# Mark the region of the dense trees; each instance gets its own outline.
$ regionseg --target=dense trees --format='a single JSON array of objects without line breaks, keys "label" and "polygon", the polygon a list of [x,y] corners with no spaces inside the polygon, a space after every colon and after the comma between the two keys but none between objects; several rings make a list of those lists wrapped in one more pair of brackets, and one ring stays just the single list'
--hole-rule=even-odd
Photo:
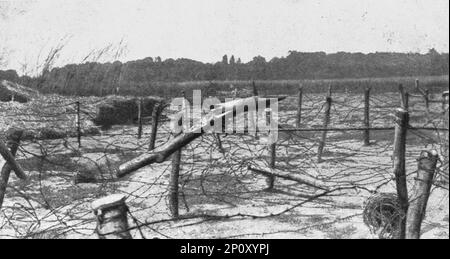
[{"label": "dense trees", "polygon": [[163,61],[160,57],[150,58],[123,63],[118,61],[111,63],[95,63],[73,64],[58,68],[53,68],[39,78],[19,77],[15,71],[0,71],[0,78],[18,82],[49,92],[56,92],[64,94],[102,95],[146,87],[153,82],[209,81],[218,80],[264,80],[299,79],[359,78],[376,77],[407,76],[447,75],[449,67],[449,54],[440,54],[432,48],[427,54],[407,53],[372,53],[368,54],[339,52],[340,53],[328,54],[321,52],[309,53],[290,51],[286,57],[274,58],[269,61],[260,56],[254,57],[249,63],[242,63],[239,57],[224,55],[221,61],[214,64],[208,64],[184,58],[178,59],[167,59]]}]

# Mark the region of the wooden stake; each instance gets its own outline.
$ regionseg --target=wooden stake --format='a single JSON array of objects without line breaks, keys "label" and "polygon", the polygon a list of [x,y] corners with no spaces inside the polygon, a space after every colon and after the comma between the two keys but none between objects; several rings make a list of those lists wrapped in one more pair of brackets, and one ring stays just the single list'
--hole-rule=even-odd
[{"label": "wooden stake", "polygon": [[409,111],[409,106],[410,94],[407,92],[405,92],[405,97],[404,101],[405,101],[404,105],[404,109],[408,111]]},{"label": "wooden stake", "polygon": [[76,118],[77,136],[78,147],[81,148],[81,125],[80,108],[80,103],[78,100],[76,103],[76,112],[77,110]]},{"label": "wooden stake", "polygon": [[157,103],[153,108],[152,115],[152,129],[150,138],[149,151],[151,151],[155,149],[156,140],[157,136],[158,125],[159,123],[159,119],[162,109],[162,104]]},{"label": "wooden stake", "polygon": [[[444,171],[447,175],[445,176],[448,182],[449,177],[448,173],[449,165],[449,134],[447,130],[446,134],[444,134],[443,142],[444,164],[446,168],[446,172]],[[447,91],[445,92],[444,92],[442,96],[443,100],[443,113],[444,119],[443,117],[445,128],[449,130],[449,92]]]},{"label": "wooden stake", "polygon": [[141,139],[142,137],[143,126],[142,117],[143,102],[142,98],[139,98],[137,106],[138,106],[138,139]]},{"label": "wooden stake", "polygon": [[370,129],[369,131],[370,125],[370,92],[371,90],[368,86],[365,90],[364,97],[364,126],[368,129],[364,130],[364,144],[365,146],[369,146],[370,144]]},{"label": "wooden stake", "polygon": [[215,135],[215,136],[217,143],[219,151],[223,154],[225,153],[225,149],[223,147],[222,141],[220,136],[217,132]]},{"label": "wooden stake", "polygon": [[[270,143],[268,147],[269,149],[269,169],[274,170],[276,166],[276,143]],[[266,176],[266,182],[267,186],[266,190],[269,191],[273,190],[275,181],[275,176],[271,174],[267,175]],[[271,110],[267,110],[266,113],[266,119],[267,123],[271,123],[273,118]],[[270,131],[268,138],[270,142],[272,138],[270,134],[272,134]]]},{"label": "wooden stake", "polygon": [[430,103],[429,98],[430,92],[429,94],[429,89],[425,89],[424,94],[424,99],[426,111],[427,114],[431,113],[430,112]]},{"label": "wooden stake", "polygon": [[[249,126],[250,124],[252,128],[255,129],[254,136],[256,138],[258,138],[258,114],[256,111],[252,112],[248,111],[245,116],[246,116],[246,120],[248,123]],[[254,96],[258,96],[259,94],[255,81],[252,82],[253,88],[253,94]]]},{"label": "wooden stake", "polygon": [[[405,110],[400,108],[396,110],[395,116],[396,118],[395,132],[394,147],[393,161],[394,165],[394,173],[396,181],[397,193],[399,200],[400,205],[403,210],[405,217],[408,209],[408,196],[406,176],[405,160],[406,152],[406,142],[407,130],[409,123],[409,113]],[[401,223],[398,239],[405,239],[406,220],[407,219],[403,219]]]},{"label": "wooden stake", "polygon": [[416,90],[423,96],[425,104],[426,112],[429,117],[430,110],[429,109],[429,89],[424,89],[426,90],[421,89],[419,85],[419,81],[420,80],[416,79],[415,86]]},{"label": "wooden stake", "polygon": [[[276,143],[273,143],[269,145],[270,155],[269,167],[273,170],[276,166]],[[275,181],[275,176],[273,175],[266,175],[267,191],[273,190]]]},{"label": "wooden stake", "polygon": [[302,86],[299,87],[298,96],[298,101],[297,114],[297,118],[296,122],[297,128],[299,128],[301,127],[302,111],[302,104],[303,94],[303,90]]},{"label": "wooden stake", "polygon": [[422,152],[418,160],[418,168],[417,175],[415,181],[415,187],[413,193],[411,197],[408,211],[407,216],[406,239],[419,239],[420,235],[421,225],[424,218],[432,184],[436,168],[437,162],[439,158],[437,151],[428,152],[424,151],[426,152]]},{"label": "wooden stake", "polygon": [[[323,122],[323,127],[327,129],[330,121],[331,108],[332,104],[331,91],[331,86],[328,91],[328,95],[326,99],[325,110],[325,112]],[[327,131],[323,131],[322,134],[321,139],[319,143],[318,152],[318,163],[321,163],[322,161],[323,151],[326,143]]]},{"label": "wooden stake", "polygon": [[407,105],[408,106],[407,102],[408,102],[406,99],[406,94],[404,88],[402,84],[401,83],[398,87],[399,92],[400,96],[400,107],[406,110],[408,110],[408,109]]},{"label": "wooden stake", "polygon": [[100,240],[101,239],[133,239],[129,231],[129,227],[127,218],[128,208],[125,202],[126,197],[124,195],[120,195],[116,194],[97,200],[92,203],[92,208],[97,219],[97,223],[96,232]]},{"label": "wooden stake", "polygon": [[172,156],[172,166],[169,183],[169,207],[171,215],[174,219],[179,217],[179,179],[181,163],[181,148],[175,152]]},{"label": "wooden stake", "polygon": [[444,115],[447,111],[448,113],[449,97],[449,91],[446,91],[442,93],[442,107],[443,113]]},{"label": "wooden stake", "polygon": [[252,81],[252,84],[253,96],[258,96],[259,95],[258,92],[255,81]]},{"label": "wooden stake", "polygon": [[[3,203],[6,192],[7,186],[12,168],[7,163],[2,167],[0,177],[0,207],[1,209]],[[13,132],[8,136],[9,141],[8,139],[7,145],[9,148],[12,155],[15,156],[17,152],[23,132],[22,130],[18,130]]]}]

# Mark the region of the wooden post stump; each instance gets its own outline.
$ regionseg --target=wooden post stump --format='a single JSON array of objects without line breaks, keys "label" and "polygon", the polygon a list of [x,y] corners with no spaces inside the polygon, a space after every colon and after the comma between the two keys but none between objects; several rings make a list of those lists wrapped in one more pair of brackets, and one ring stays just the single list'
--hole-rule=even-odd
[{"label": "wooden post stump", "polygon": [[419,239],[420,237],[421,224],[425,216],[426,209],[434,176],[436,169],[437,161],[439,160],[439,156],[437,151],[433,151],[429,152],[423,151],[418,160],[418,168],[417,175],[415,181],[415,187],[413,193],[411,197],[407,216],[406,239]]},{"label": "wooden post stump", "polygon": [[[396,122],[395,129],[394,150],[393,159],[394,169],[394,173],[396,181],[397,193],[399,200],[400,205],[405,216],[407,214],[408,206],[408,195],[407,186],[405,158],[406,154],[406,142],[407,130],[409,123],[409,113],[405,110],[400,108],[396,110],[395,117]],[[398,239],[405,239],[406,220],[405,218],[401,223]]]},{"label": "wooden post stump", "polygon": [[[269,167],[272,169],[275,169],[276,165],[276,143],[272,143],[269,147],[270,155]],[[267,175],[266,177],[267,189],[268,191],[273,190],[275,182],[275,176],[271,175]]]},{"label": "wooden post stump", "polygon": [[97,223],[96,232],[100,240],[101,239],[133,239],[129,231],[128,218],[127,219],[128,208],[125,202],[126,198],[124,195],[117,194],[102,198],[97,200],[92,203],[92,208],[97,219]]}]

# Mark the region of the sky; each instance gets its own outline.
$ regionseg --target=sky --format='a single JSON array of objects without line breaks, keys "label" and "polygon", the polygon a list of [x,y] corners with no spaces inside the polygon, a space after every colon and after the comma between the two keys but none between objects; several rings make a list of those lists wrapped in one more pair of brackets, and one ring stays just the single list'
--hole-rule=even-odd
[{"label": "sky", "polygon": [[[340,51],[355,52],[415,52],[426,53],[431,47],[440,52],[449,52],[449,0],[235,0],[0,0],[0,52],[6,61],[0,63],[0,67],[16,69],[19,73],[28,71],[43,61],[51,48],[60,45],[64,46],[55,65],[60,66],[70,63],[80,63],[89,52],[101,49],[111,44],[124,51],[117,58],[122,61],[141,59],[146,57],[179,58],[188,58],[205,62],[217,62],[226,54],[241,58],[244,63],[259,55],[269,60],[274,57],[286,56],[290,50],[306,52],[321,51],[332,53]],[[102,62],[115,60],[112,50],[110,55],[103,56]]]}]

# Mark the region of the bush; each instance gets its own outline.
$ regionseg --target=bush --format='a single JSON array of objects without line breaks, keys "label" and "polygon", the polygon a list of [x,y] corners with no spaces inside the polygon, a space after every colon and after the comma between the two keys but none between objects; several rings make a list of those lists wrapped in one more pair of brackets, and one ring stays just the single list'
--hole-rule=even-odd
[{"label": "bush", "polygon": [[[126,125],[131,124],[136,122],[138,118],[138,105],[139,101],[136,97],[131,99],[114,99],[107,101],[107,103],[103,104],[98,107],[98,112],[97,116],[93,120],[94,124],[102,127],[102,129],[108,129],[115,125]],[[161,98],[151,97],[143,99],[142,117],[151,116],[154,107],[157,103],[161,103],[163,101]]]},{"label": "bush", "polygon": [[30,100],[25,96],[14,92],[9,90],[5,87],[1,85],[0,86],[0,101],[3,102],[9,102],[13,100],[17,102],[24,103],[28,102]]}]

